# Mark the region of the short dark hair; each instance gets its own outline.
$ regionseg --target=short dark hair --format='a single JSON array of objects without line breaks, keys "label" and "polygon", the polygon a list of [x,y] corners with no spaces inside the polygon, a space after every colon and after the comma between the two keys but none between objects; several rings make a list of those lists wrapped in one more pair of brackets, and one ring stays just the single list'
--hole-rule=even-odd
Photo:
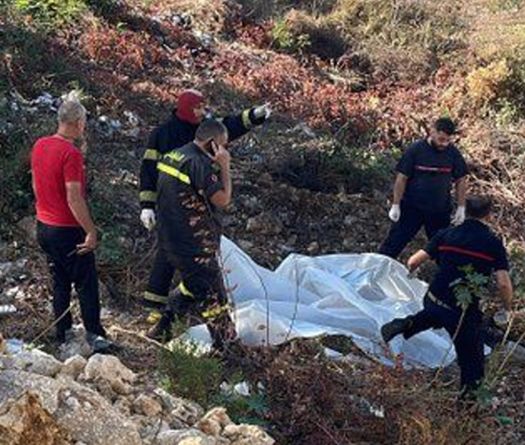
[{"label": "short dark hair", "polygon": [[439,132],[443,132],[449,135],[451,135],[455,134],[457,130],[456,125],[450,118],[446,117],[442,117],[442,118],[437,119],[434,125],[435,129]]},{"label": "short dark hair", "polygon": [[218,137],[224,134],[228,135],[228,131],[226,126],[221,122],[217,120],[213,119],[205,119],[199,126],[196,132],[195,138],[200,141],[205,142],[209,141]]},{"label": "short dark hair", "polygon": [[472,218],[481,219],[487,217],[491,213],[492,209],[492,201],[490,197],[486,196],[479,196],[471,196],[467,198],[466,203],[466,213],[467,217]]}]

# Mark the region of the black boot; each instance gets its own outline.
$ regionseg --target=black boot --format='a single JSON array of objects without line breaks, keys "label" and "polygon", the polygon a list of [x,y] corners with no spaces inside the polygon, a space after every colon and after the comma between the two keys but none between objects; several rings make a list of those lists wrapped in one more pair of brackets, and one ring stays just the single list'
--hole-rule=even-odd
[{"label": "black boot", "polygon": [[398,318],[391,321],[391,322],[384,324],[381,328],[381,334],[386,344],[392,339],[398,335],[403,333],[411,326],[411,322],[409,318],[405,318],[401,319]]},{"label": "black boot", "polygon": [[174,314],[171,312],[165,311],[158,323],[151,329],[147,332],[147,337],[153,340],[163,343],[167,342],[171,340],[173,336],[172,331],[172,324],[174,321]]}]

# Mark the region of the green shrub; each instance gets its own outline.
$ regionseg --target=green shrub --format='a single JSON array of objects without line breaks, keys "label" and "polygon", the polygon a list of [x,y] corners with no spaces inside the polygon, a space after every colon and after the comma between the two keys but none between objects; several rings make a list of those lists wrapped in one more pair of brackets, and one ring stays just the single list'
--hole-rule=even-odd
[{"label": "green shrub", "polygon": [[338,29],[351,48],[367,54],[375,67],[375,71],[382,77],[398,78],[404,80],[417,80],[425,78],[439,66],[439,60],[463,46],[463,25],[460,15],[451,3],[443,2],[435,2],[427,0],[415,1],[404,0],[393,2],[389,0],[339,0],[331,13],[325,19]]},{"label": "green shrub", "polygon": [[31,15],[38,24],[45,27],[50,27],[72,23],[88,8],[83,0],[14,0],[15,7],[22,13]]},{"label": "green shrub", "polygon": [[484,67],[480,67],[471,72],[467,78],[467,87],[469,96],[473,101],[473,105],[484,114],[494,113],[497,121],[501,125],[508,125],[520,119],[525,112],[525,59],[516,58],[512,59],[505,58],[493,62]]},{"label": "green shrub", "polygon": [[295,34],[285,19],[283,19],[276,22],[273,27],[271,32],[274,45],[279,49],[290,52],[302,52],[309,44],[308,36],[305,34]]},{"label": "green shrub", "polygon": [[292,9],[285,17],[283,21],[278,22],[277,25],[283,27],[284,35],[290,44],[289,50],[296,51],[300,51],[316,55],[325,60],[337,59],[345,54],[348,48],[347,42],[335,24],[321,16],[315,16],[300,10]]},{"label": "green shrub", "polygon": [[198,345],[186,344],[174,344],[170,351],[163,350],[160,355],[160,371],[166,376],[167,390],[181,396],[195,401],[204,406],[208,407],[214,396],[218,393],[223,377],[223,365],[219,358],[204,356],[198,353]]}]

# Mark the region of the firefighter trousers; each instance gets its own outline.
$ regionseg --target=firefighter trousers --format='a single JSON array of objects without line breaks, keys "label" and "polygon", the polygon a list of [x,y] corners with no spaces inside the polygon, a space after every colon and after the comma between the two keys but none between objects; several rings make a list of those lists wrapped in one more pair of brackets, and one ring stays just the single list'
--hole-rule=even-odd
[{"label": "firefighter trousers", "polygon": [[422,227],[424,227],[428,239],[430,239],[440,230],[446,228],[450,225],[451,217],[449,211],[445,212],[428,213],[406,204],[407,203],[401,203],[401,215],[398,222],[393,223],[387,237],[379,249],[379,253],[390,257],[396,259],[409,242],[413,239]]},{"label": "firefighter trousers", "polygon": [[169,297],[165,312],[172,321],[177,317],[192,316],[207,325],[215,348],[222,349],[225,343],[235,339],[235,328],[229,314],[228,300],[224,285],[222,271],[215,256],[197,257],[184,257],[166,253],[165,256],[172,267],[181,273],[181,281],[175,294]]},{"label": "firefighter trousers", "polygon": [[416,314],[408,317],[411,323],[409,328],[405,330],[403,334],[406,339],[426,330],[444,328],[453,340],[461,376],[461,388],[468,391],[476,389],[479,385],[484,376],[484,343],[483,318],[482,313],[478,309],[472,310],[467,310],[461,321],[462,313],[460,309],[449,308],[436,304],[427,295],[424,300],[424,309]]},{"label": "firefighter trousers", "polygon": [[164,308],[168,301],[168,296],[175,272],[175,268],[168,260],[166,253],[163,248],[158,248],[155,257],[153,266],[145,293],[143,302],[147,306],[161,309]]}]

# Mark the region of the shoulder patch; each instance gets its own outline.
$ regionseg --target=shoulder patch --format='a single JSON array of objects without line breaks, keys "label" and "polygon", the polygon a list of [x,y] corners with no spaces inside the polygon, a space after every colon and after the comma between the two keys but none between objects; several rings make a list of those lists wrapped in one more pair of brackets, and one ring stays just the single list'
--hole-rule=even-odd
[{"label": "shoulder patch", "polygon": [[172,151],[167,154],[166,153],[166,157],[175,161],[176,162],[180,162],[185,159],[185,155],[177,151]]}]

